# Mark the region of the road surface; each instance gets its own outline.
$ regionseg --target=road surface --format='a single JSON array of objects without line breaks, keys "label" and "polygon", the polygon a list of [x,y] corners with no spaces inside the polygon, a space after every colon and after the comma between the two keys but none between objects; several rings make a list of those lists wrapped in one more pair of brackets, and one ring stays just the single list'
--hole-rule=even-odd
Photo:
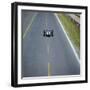
[{"label": "road surface", "polygon": [[[71,75],[79,75],[80,73],[80,65],[76,58],[74,53],[63,31],[59,23],[54,14],[55,13],[41,12],[31,12],[27,11],[27,13],[23,12],[25,14],[22,14],[22,48],[22,77],[31,77],[46,76]],[[43,37],[43,32],[45,29],[49,29],[49,30],[53,29],[54,33],[53,32],[54,36],[52,37]]]}]

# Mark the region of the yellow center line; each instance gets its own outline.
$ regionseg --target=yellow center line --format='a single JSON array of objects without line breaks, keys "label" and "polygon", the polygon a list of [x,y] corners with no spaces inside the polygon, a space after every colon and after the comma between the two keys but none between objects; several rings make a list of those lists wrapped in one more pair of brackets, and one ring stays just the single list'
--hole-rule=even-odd
[{"label": "yellow center line", "polygon": [[48,76],[51,76],[51,65],[48,61]]},{"label": "yellow center line", "polygon": [[23,35],[23,39],[24,39],[27,33],[30,29],[33,22],[37,14],[35,14],[30,21],[30,23],[26,29]]}]

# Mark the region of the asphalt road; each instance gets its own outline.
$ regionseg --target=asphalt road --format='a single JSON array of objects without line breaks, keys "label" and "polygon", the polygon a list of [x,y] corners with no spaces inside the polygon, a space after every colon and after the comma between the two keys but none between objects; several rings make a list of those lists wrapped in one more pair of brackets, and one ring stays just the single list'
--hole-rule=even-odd
[{"label": "asphalt road", "polygon": [[[30,12],[28,11],[26,15],[24,14],[22,14],[22,31],[23,29],[22,38],[22,77],[32,77],[37,76],[35,77],[42,76],[49,76],[66,75],[79,75],[80,73],[80,65],[76,58],[74,53],[63,31],[54,14],[55,13],[41,12]],[[43,30],[46,30],[44,29],[49,29],[49,30],[53,29],[54,31],[54,36],[52,37],[43,37]],[[31,17],[29,16],[32,15]],[[24,11],[23,13],[25,13]],[[24,28],[25,27],[27,28]]]}]

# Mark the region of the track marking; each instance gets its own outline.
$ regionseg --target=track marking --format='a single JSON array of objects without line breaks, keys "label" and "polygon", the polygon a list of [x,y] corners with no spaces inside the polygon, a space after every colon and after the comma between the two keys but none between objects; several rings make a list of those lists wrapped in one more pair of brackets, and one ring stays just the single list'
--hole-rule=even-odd
[{"label": "track marking", "polygon": [[58,14],[54,14],[61,27],[69,43],[72,49],[77,60],[80,65],[80,61],[75,49],[74,49],[73,45],[68,36],[65,30],[65,29],[62,24],[58,16],[56,15]]},{"label": "track marking", "polygon": [[28,31],[29,31],[32,24],[35,19],[35,18],[37,14],[35,14],[30,21],[29,24],[26,29],[23,35],[23,39],[24,39]]},{"label": "track marking", "polygon": [[45,25],[47,29],[47,12],[46,14]]},{"label": "track marking", "polygon": [[49,45],[47,45],[47,50],[49,55]]},{"label": "track marking", "polygon": [[[49,62],[48,63],[48,76],[51,76],[51,66]],[[47,30],[47,14],[46,12],[45,21],[45,27]],[[47,50],[49,56],[49,45],[47,43]]]},{"label": "track marking", "polygon": [[48,76],[51,76],[51,65],[48,61]]}]

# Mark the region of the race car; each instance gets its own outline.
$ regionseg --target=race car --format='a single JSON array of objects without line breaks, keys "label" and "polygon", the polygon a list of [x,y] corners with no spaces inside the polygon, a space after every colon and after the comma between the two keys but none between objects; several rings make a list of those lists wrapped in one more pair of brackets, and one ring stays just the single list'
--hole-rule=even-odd
[{"label": "race car", "polygon": [[44,30],[43,32],[43,36],[46,37],[53,37],[53,30]]}]

